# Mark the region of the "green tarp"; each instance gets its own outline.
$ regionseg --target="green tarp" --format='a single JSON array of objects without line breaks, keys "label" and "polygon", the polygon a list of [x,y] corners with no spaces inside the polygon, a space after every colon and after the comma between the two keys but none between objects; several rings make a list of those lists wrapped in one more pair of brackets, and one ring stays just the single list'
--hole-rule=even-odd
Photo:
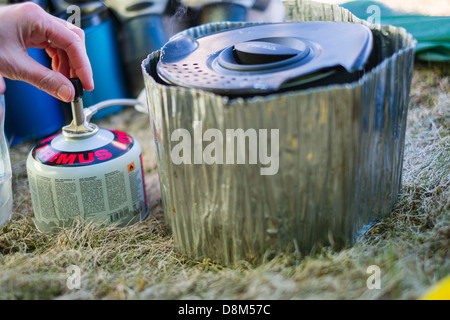
[{"label": "green tarp", "polygon": [[412,34],[417,41],[416,53],[416,57],[421,60],[430,61],[450,61],[450,17],[446,16],[427,16],[415,14],[410,14],[394,10],[379,2],[373,1],[351,1],[340,5],[348,10],[361,19],[367,20],[373,23],[379,23],[383,25],[392,25],[402,27]]}]

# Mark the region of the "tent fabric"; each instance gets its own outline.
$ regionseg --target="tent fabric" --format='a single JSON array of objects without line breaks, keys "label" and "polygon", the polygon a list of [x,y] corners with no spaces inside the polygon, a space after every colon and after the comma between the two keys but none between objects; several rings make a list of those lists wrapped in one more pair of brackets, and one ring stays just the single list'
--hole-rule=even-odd
[{"label": "tent fabric", "polygon": [[[339,5],[345,8],[361,19],[367,20],[375,15],[379,15],[379,23],[383,25],[391,25],[405,28],[408,32],[412,34],[417,41],[416,52],[416,57],[421,60],[438,62],[446,62],[450,61],[450,17],[446,16],[429,16],[413,14],[409,14],[404,12],[394,10],[379,2],[375,1],[351,1]],[[372,10],[375,8],[370,6],[378,6],[377,11]]]}]

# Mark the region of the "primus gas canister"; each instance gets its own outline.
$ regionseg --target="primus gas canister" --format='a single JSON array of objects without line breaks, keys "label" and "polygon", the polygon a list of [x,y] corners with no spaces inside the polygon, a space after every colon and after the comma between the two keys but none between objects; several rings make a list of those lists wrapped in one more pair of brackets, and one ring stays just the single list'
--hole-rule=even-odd
[{"label": "primus gas canister", "polygon": [[[92,107],[84,109],[81,97],[83,93],[81,82],[77,79],[71,79],[76,89],[75,99],[72,103],[73,120],[70,125],[63,127],[62,133],[53,136],[41,141],[30,153],[27,160],[27,169],[36,226],[42,231],[50,231],[53,227],[68,226],[80,218],[110,225],[125,226],[138,222],[146,218],[149,209],[146,194],[140,145],[134,138],[123,132],[100,128],[89,121],[91,117],[100,107]],[[109,105],[126,104],[126,99],[108,101]],[[108,106],[107,102],[102,107]]]}]

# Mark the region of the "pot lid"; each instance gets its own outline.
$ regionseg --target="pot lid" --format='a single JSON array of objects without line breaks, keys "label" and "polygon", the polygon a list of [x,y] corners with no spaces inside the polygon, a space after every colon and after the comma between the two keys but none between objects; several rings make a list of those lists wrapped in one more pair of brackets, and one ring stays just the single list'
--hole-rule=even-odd
[{"label": "pot lid", "polygon": [[254,25],[230,29],[197,38],[191,37],[185,34],[174,37],[161,49],[161,56],[157,66],[158,74],[166,83],[221,93],[241,94],[274,91],[326,77],[336,72],[341,67],[350,73],[363,69],[372,49],[373,44],[372,33],[365,25],[341,22],[302,22],[300,23],[286,23]]}]

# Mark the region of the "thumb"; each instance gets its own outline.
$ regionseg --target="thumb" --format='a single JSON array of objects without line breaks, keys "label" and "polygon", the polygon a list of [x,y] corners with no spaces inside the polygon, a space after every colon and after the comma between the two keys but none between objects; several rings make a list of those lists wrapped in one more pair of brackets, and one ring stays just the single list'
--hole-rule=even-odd
[{"label": "thumb", "polygon": [[17,79],[27,82],[55,97],[65,102],[69,102],[73,100],[75,94],[75,90],[69,79],[59,72],[51,70],[42,65],[28,55],[24,55],[20,64],[16,66],[16,72],[15,72]]}]

